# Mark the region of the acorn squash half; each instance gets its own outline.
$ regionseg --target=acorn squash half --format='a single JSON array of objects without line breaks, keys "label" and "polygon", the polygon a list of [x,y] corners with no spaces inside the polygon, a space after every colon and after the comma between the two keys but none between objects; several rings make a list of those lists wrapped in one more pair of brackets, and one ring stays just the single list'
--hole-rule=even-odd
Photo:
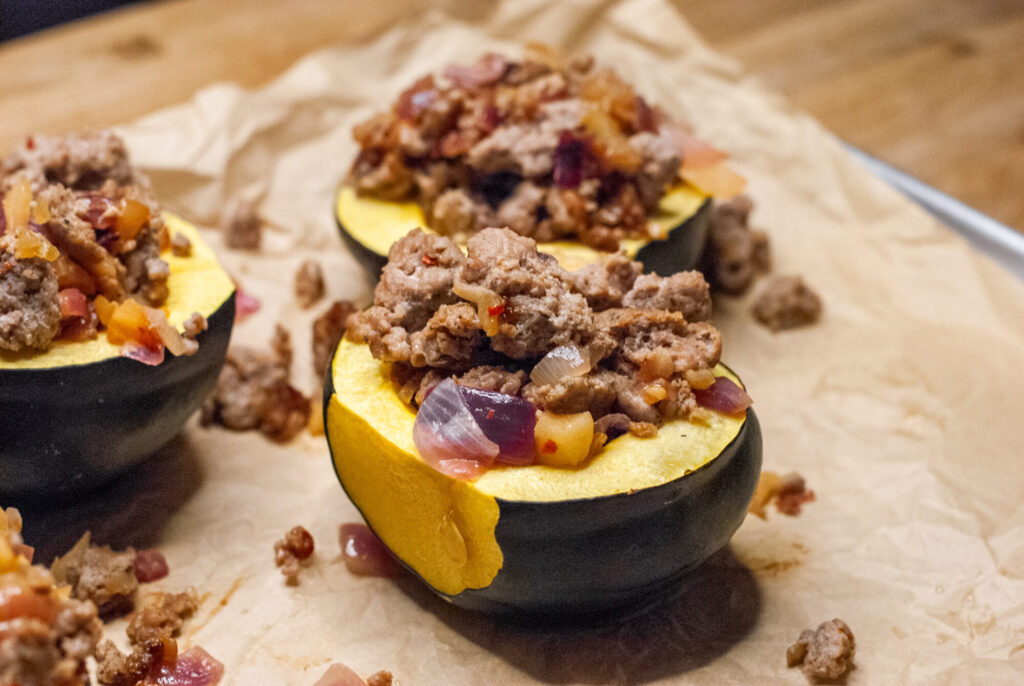
[{"label": "acorn squash half", "polygon": [[[345,340],[338,347],[326,379],[324,400],[325,428],[339,482],[371,528],[404,565],[441,596],[462,607],[486,611],[549,614],[597,612],[623,606],[664,587],[696,567],[726,543],[744,519],[761,467],[761,435],[753,411],[737,418],[715,413],[707,425],[675,420],[662,426],[655,438],[643,439],[627,434],[612,441],[581,469],[560,469],[542,466],[493,468],[475,482],[460,481],[434,470],[419,457],[411,435],[416,413],[399,399],[383,365],[372,357],[367,346]],[[719,365],[715,373],[736,379],[728,369]]]},{"label": "acorn squash half", "polygon": [[[658,240],[624,239],[620,245],[628,257],[642,263],[645,271],[667,276],[677,272],[695,268],[703,250],[707,233],[707,223],[711,203],[709,197],[691,185],[683,184],[669,190],[661,201],[659,213],[652,218],[665,230],[666,238]],[[335,205],[335,217],[345,243],[375,279],[386,262],[390,246],[414,228],[429,230],[421,208],[414,202],[392,202],[360,196],[351,186],[343,184],[338,189]],[[574,241],[538,243],[538,250],[554,255],[565,270],[573,271],[599,260],[607,254]]]},{"label": "acorn squash half", "polygon": [[17,354],[0,351],[0,478],[0,493],[51,493],[82,489],[99,483],[156,451],[182,430],[183,425],[212,389],[223,365],[234,319],[235,303],[233,282],[219,265],[212,250],[203,243],[195,227],[172,215],[164,214],[168,230],[185,234],[193,246],[189,258],[163,254],[170,268],[169,295],[164,307],[170,323],[178,328],[195,311],[206,316],[209,328],[198,336],[199,349],[193,356],[174,357],[169,353],[159,366],[148,366],[119,355],[119,346],[109,343],[103,331],[93,340],[78,342],[54,342],[47,352]]}]

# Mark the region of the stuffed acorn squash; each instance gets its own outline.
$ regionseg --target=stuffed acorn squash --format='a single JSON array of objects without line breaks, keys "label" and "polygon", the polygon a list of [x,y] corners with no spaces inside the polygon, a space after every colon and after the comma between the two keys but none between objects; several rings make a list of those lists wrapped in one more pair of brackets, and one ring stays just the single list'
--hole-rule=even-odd
[{"label": "stuffed acorn squash", "polygon": [[426,227],[463,245],[472,234],[491,226],[505,226],[536,241],[568,270],[578,269],[620,250],[643,264],[646,271],[666,275],[696,267],[705,243],[710,197],[728,198],[741,192],[744,181],[724,164],[724,154],[699,141],[657,107],[652,107],[611,69],[599,67],[590,57],[568,58],[547,47],[532,45],[518,62],[491,52],[469,66],[450,65],[439,80],[428,74],[402,93],[392,107],[355,126],[353,135],[361,150],[335,200],[335,215],[344,239],[375,275],[383,264],[389,246],[413,227]]},{"label": "stuffed acorn squash", "polygon": [[760,434],[747,396],[732,373],[720,365],[721,335],[711,323],[708,285],[698,273],[686,272],[667,277],[641,273],[641,266],[617,255],[572,274],[533,242],[507,229],[490,228],[471,236],[464,254],[450,239],[414,230],[393,245],[370,308],[350,317],[346,340],[337,348],[325,385],[325,428],[339,481],[370,526],[402,562],[438,593],[465,607],[538,613],[599,610],[624,604],[686,573],[727,541],[742,520],[760,470]]}]

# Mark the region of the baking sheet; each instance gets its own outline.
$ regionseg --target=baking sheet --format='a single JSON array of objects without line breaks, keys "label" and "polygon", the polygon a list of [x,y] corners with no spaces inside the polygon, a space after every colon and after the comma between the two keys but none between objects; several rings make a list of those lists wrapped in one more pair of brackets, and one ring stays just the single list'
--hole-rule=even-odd
[{"label": "baking sheet", "polygon": [[[330,196],[355,152],[349,128],[422,74],[495,48],[513,53],[525,39],[593,52],[707,139],[731,153],[758,204],[753,220],[773,238],[777,273],[801,273],[825,298],[825,319],[814,328],[775,335],[754,324],[749,312],[752,297],[716,300],[716,318],[725,339],[725,360],[744,377],[765,430],[765,468],[803,473],[818,497],[799,517],[748,518],[728,549],[700,569],[669,603],[612,622],[583,626],[517,626],[456,611],[411,582],[351,577],[338,557],[337,525],[358,518],[336,483],[322,438],[305,436],[284,447],[255,435],[201,429],[194,423],[153,461],[116,482],[105,494],[53,506],[25,503],[28,540],[63,548],[89,525],[97,541],[162,547],[173,571],[159,586],[172,591],[193,584],[205,599],[184,640],[200,644],[227,665],[226,684],[312,684],[330,661],[343,661],[364,675],[386,667],[406,686],[467,684],[804,683],[798,671],[785,669],[784,650],[800,631],[838,615],[857,634],[857,665],[849,684],[1015,683],[1024,678],[1024,467],[1020,459],[1021,410],[1015,400],[1024,379],[1024,286],[861,166],[830,134],[702,43],[672,4],[658,0],[546,2],[521,1],[417,12],[370,39],[311,55],[265,89],[250,92],[226,83],[201,90],[190,103],[149,116],[123,129],[136,161],[146,168],[168,208],[213,228],[225,200],[246,187],[264,193],[262,211],[271,224],[259,255],[226,250],[214,228],[205,232],[229,270],[264,303],[261,312],[235,329],[236,341],[264,346],[278,320],[294,331],[297,384],[315,390],[308,354],[310,313],[294,307],[290,281],[301,258],[322,260],[331,297],[367,301],[371,288],[335,233]],[[296,588],[286,587],[272,560],[272,542],[295,523],[305,525],[318,540],[315,561]]]}]

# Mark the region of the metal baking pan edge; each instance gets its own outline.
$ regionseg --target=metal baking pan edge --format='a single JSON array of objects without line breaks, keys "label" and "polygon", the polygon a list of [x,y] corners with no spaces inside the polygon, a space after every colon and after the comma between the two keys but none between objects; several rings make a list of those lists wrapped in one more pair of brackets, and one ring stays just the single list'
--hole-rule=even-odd
[{"label": "metal baking pan edge", "polygon": [[969,241],[972,245],[996,260],[1018,278],[1024,282],[1024,235],[965,204],[876,158],[848,144],[843,145],[874,174],[905,195]]}]

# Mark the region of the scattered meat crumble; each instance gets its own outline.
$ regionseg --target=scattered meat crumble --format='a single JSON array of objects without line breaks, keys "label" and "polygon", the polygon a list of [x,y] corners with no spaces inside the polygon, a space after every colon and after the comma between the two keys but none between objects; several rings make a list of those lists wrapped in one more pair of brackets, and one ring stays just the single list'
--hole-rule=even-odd
[{"label": "scattered meat crumble", "polygon": [[280,568],[281,572],[286,578],[288,585],[294,585],[298,583],[298,576],[302,567],[302,563],[308,560],[314,552],[314,540],[311,534],[302,526],[295,526],[286,533],[284,537],[274,543],[274,552],[275,564]]},{"label": "scattered meat crumble", "polygon": [[312,327],[312,355],[314,370],[318,378],[323,378],[331,361],[335,348],[344,335],[349,317],[357,311],[356,305],[349,301],[335,301],[325,312],[314,320]]},{"label": "scattered meat crumble", "polygon": [[192,254],[192,243],[183,233],[175,232],[171,239],[171,246],[172,254],[179,257],[190,257]]},{"label": "scattered meat crumble", "polygon": [[323,297],[325,290],[324,276],[321,265],[314,260],[305,260],[296,272],[294,289],[296,298],[301,307],[308,309]]},{"label": "scattered meat crumble", "polygon": [[713,203],[709,219],[707,243],[701,259],[701,271],[715,290],[731,295],[738,295],[747,291],[756,276],[771,270],[770,249],[766,233],[749,227],[749,216],[753,208],[753,202],[748,196],[739,196],[730,201]]},{"label": "scattered meat crumble", "polygon": [[822,311],[822,300],[799,276],[775,276],[768,283],[754,304],[753,312],[758,321],[774,331],[795,328],[815,323],[820,318]]},{"label": "scattered meat crumble", "polygon": [[392,686],[393,680],[392,674],[387,671],[379,671],[371,675],[364,681],[348,667],[338,662],[330,665],[323,675],[317,681],[313,686],[356,686],[360,684],[367,686]]},{"label": "scattered meat crumble", "polygon": [[100,617],[108,619],[129,613],[134,608],[134,598],[138,585],[135,569],[136,552],[130,548],[120,552],[113,551],[109,546],[92,546],[90,540],[90,535],[87,531],[80,540],[64,555],[55,559],[50,569],[54,577],[59,583],[70,585],[73,598],[92,601],[96,605]]},{"label": "scattered meat crumble", "polygon": [[258,211],[259,203],[259,198],[249,191],[243,191],[238,193],[226,203],[221,220],[225,243],[229,248],[257,251],[261,248],[263,223]]},{"label": "scattered meat crumble", "polygon": [[31,597],[34,602],[27,605],[15,602],[5,605],[0,630],[0,683],[30,686],[49,686],[56,683],[65,686],[80,686],[86,682],[86,659],[93,654],[102,631],[95,605],[89,601],[68,598],[57,589],[53,575],[44,567],[31,564],[33,549],[24,544],[20,535],[22,523],[20,515],[14,508],[0,509],[0,599],[8,595]]},{"label": "scattered meat crumble", "polygon": [[855,643],[854,635],[846,623],[839,619],[824,622],[815,630],[806,630],[801,633],[797,641],[786,649],[787,667],[800,666],[803,673],[811,683],[821,680],[835,681],[843,678],[853,666]]},{"label": "scattered meat crumble", "polygon": [[[543,410],[559,414],[590,412],[595,420],[612,413],[626,417],[628,429],[641,436],[653,435],[661,422],[701,416],[689,381],[709,375],[721,354],[721,335],[707,320],[712,310],[708,284],[698,272],[686,272],[669,277],[638,276],[639,268],[617,255],[570,275],[551,257],[537,251],[535,241],[503,228],[479,231],[469,239],[465,257],[450,239],[415,230],[393,245],[375,293],[374,306],[351,317],[347,334],[352,340],[367,342],[374,357],[387,363],[401,399],[419,404],[431,387],[451,376],[464,385],[522,395]],[[587,352],[591,360],[590,372],[542,384],[529,379],[526,371],[557,346],[574,346]]]},{"label": "scattered meat crumble", "polygon": [[611,69],[597,67],[591,57],[567,58],[544,46],[528,46],[522,62],[489,52],[472,65],[451,65],[440,80],[428,75],[407,88],[390,109],[354,126],[353,135],[361,150],[351,169],[350,181],[359,193],[389,200],[418,201],[432,230],[462,242],[487,226],[506,226],[516,233],[543,242],[569,237],[601,250],[615,253],[622,237],[650,237],[654,232],[648,221],[668,188],[679,181],[683,132],[661,109],[651,106]]},{"label": "scattered meat crumble", "polygon": [[813,490],[807,490],[804,478],[795,471],[782,476],[768,470],[762,472],[756,489],[747,511],[763,519],[766,519],[766,508],[774,499],[777,510],[781,513],[790,516],[796,516],[800,514],[802,505],[815,500],[815,494]]},{"label": "scattered meat crumble", "polygon": [[208,323],[206,317],[195,311],[183,324],[183,336],[188,339],[195,340],[197,336],[208,328]]},{"label": "scattered meat crumble", "polygon": [[289,441],[305,428],[309,420],[311,408],[309,399],[289,383],[292,354],[289,334],[280,325],[276,327],[271,352],[240,346],[231,346],[215,389],[204,403],[200,419],[203,426],[218,423],[230,429],[240,431],[257,429],[273,440],[281,442]]}]

